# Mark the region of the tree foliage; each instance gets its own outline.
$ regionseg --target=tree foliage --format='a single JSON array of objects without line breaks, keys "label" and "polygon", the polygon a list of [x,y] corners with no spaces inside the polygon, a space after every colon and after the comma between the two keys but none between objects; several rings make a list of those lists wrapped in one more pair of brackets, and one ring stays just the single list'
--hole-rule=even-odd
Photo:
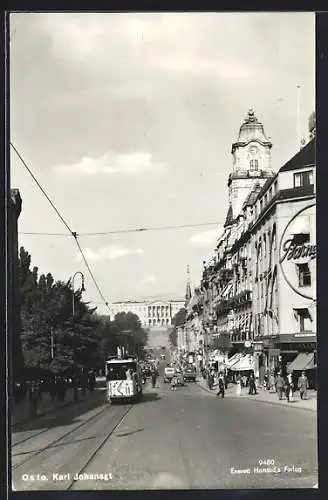
[{"label": "tree foliage", "polygon": [[116,315],[113,321],[105,321],[101,329],[102,343],[102,352],[105,359],[112,355],[116,355],[118,346],[124,346],[125,350],[132,355],[136,355],[141,358],[145,354],[143,352],[148,340],[148,334],[142,327],[139,317],[131,312],[123,312],[116,314]]},{"label": "tree foliage", "polygon": [[73,290],[70,282],[55,281],[51,273],[38,275],[38,267],[30,269],[31,257],[23,247],[20,249],[19,268],[19,278],[21,301],[22,335],[22,347],[26,368],[33,373],[44,373],[60,374],[77,372],[84,368],[94,367],[99,358],[99,342],[95,333],[98,323],[94,313],[96,309],[91,309],[82,300],[80,291],[74,291],[75,314],[73,318],[72,310]]},{"label": "tree foliage", "polygon": [[138,316],[132,313],[118,313],[112,322],[108,316],[100,316],[96,314],[96,308],[92,309],[82,299],[82,291],[74,291],[74,318],[72,309],[73,291],[71,282],[55,281],[51,273],[38,275],[38,267],[31,268],[31,256],[22,246],[20,250],[19,263],[19,276],[22,328],[21,342],[25,365],[29,373],[37,375],[44,373],[60,375],[64,374],[71,375],[79,373],[83,369],[93,368],[97,369],[103,367],[105,361],[109,356],[116,355],[118,346],[124,346],[129,353],[143,357],[143,349],[147,342],[147,333],[142,327]]},{"label": "tree foliage", "polygon": [[177,347],[177,335],[178,327],[183,326],[186,320],[186,314],[187,312],[185,308],[181,308],[175,315],[172,320],[173,328],[169,335],[169,340],[171,344],[173,347]]}]

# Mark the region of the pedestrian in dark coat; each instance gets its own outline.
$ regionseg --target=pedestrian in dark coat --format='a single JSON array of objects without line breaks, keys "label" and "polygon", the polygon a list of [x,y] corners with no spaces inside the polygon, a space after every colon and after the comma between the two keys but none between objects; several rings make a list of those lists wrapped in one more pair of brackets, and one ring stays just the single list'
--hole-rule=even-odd
[{"label": "pedestrian in dark coat", "polygon": [[256,386],[255,382],[255,378],[253,373],[251,373],[249,377],[249,395],[257,394]]},{"label": "pedestrian in dark coat", "polygon": [[94,389],[96,384],[96,377],[94,371],[90,370],[88,374],[88,387],[90,392],[93,392]]},{"label": "pedestrian in dark coat", "polygon": [[219,393],[218,391],[217,396],[220,396],[220,394],[223,400],[225,393],[225,387],[224,378],[222,374],[220,374],[218,379]]}]

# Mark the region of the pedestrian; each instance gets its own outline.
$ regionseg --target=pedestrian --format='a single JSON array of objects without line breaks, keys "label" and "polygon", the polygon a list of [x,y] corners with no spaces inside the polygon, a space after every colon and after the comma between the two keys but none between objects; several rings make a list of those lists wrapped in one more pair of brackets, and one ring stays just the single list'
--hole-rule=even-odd
[{"label": "pedestrian", "polygon": [[298,379],[298,381],[297,386],[300,392],[300,397],[302,400],[307,399],[307,391],[309,387],[309,384],[308,379],[304,371],[303,371]]},{"label": "pedestrian", "polygon": [[223,377],[224,379],[224,386],[226,390],[228,387],[228,378],[227,373],[224,373]]},{"label": "pedestrian", "polygon": [[[286,396],[287,396],[288,402],[292,402],[293,394],[293,384],[292,375],[290,372],[287,377],[286,392]],[[288,393],[288,397],[287,394],[287,392]]]},{"label": "pedestrian", "polygon": [[212,389],[212,375],[211,370],[208,370],[207,375],[207,383],[210,390]]},{"label": "pedestrian", "polygon": [[219,388],[219,393],[218,391],[217,396],[220,396],[220,394],[223,400],[225,393],[225,388],[224,377],[222,373],[219,374],[218,382]]},{"label": "pedestrian", "polygon": [[96,379],[95,374],[93,370],[90,370],[89,373],[88,381],[89,391],[92,392],[93,392],[94,389],[96,384]]},{"label": "pedestrian", "polygon": [[276,391],[278,395],[278,399],[281,400],[282,400],[282,394],[285,386],[285,382],[280,372],[278,372],[276,379],[276,384],[275,382],[276,387]]},{"label": "pedestrian", "polygon": [[265,390],[268,391],[269,389],[269,376],[267,371],[264,376],[264,381],[263,385]]},{"label": "pedestrian", "polygon": [[152,385],[153,388],[155,388],[156,384],[157,377],[157,373],[156,370],[153,370],[151,377]]},{"label": "pedestrian", "polygon": [[242,385],[242,381],[240,377],[238,376],[236,384],[236,396],[241,396]]},{"label": "pedestrian", "polygon": [[175,391],[176,390],[177,382],[177,377],[174,373],[174,375],[171,380],[171,390]]},{"label": "pedestrian", "polygon": [[255,378],[253,373],[252,371],[249,377],[248,384],[249,382],[249,395],[257,394],[256,386],[255,382]]}]

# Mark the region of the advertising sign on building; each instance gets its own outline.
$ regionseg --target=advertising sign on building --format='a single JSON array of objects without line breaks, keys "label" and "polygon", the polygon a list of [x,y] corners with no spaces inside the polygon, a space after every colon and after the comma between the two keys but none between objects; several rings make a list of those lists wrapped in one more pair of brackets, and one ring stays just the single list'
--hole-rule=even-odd
[{"label": "advertising sign on building", "polygon": [[315,234],[315,210],[316,202],[312,203],[298,211],[288,222],[284,230],[280,241],[279,250],[279,263],[283,277],[291,289],[299,295],[307,299],[316,300],[316,288],[315,283],[317,250]]}]

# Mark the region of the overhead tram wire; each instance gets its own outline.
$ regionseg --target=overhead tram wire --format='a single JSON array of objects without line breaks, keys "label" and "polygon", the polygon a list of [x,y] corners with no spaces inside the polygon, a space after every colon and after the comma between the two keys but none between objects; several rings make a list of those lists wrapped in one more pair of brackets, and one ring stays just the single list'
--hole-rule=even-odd
[{"label": "overhead tram wire", "polygon": [[40,189],[48,201],[59,217],[70,233],[70,235],[74,235],[75,234],[61,215],[54,204],[48,196],[47,194],[38,181],[31,170],[28,166],[25,161],[11,141],[10,144],[12,148],[20,160]]},{"label": "overhead tram wire", "polygon": [[[80,237],[84,237],[101,236],[128,233],[155,231],[171,230],[187,228],[219,225],[222,224],[222,221],[217,221],[215,222],[210,222],[191,224],[179,225],[165,226],[151,227],[137,228],[117,230],[112,230],[100,232],[88,233],[78,233],[77,235]],[[54,233],[32,232],[20,232],[20,234],[28,235],[51,236],[71,236],[63,233]]]},{"label": "overhead tram wire", "polygon": [[78,248],[81,254],[83,260],[89,272],[93,282],[103,302],[106,306],[109,312],[111,311],[109,307],[108,302],[104,297],[98,285],[94,276],[87,260],[83,252],[78,240],[78,234],[72,230],[60,213],[57,208],[47,194],[26,163],[24,159],[12,142],[10,142],[10,145],[20,160],[31,176],[54,210],[60,219],[69,231],[70,235],[64,235],[67,236],[71,236],[73,237]]}]

